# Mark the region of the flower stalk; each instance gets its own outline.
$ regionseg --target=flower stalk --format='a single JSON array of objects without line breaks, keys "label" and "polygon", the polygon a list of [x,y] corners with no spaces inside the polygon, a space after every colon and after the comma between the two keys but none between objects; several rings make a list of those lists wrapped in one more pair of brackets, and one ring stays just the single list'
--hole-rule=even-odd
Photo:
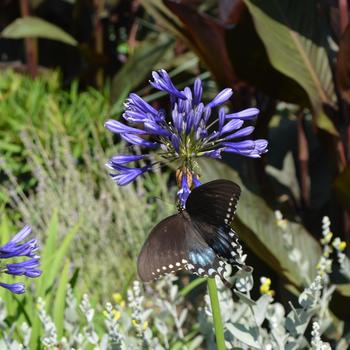
[{"label": "flower stalk", "polygon": [[213,321],[215,333],[216,340],[217,350],[226,350],[225,344],[224,333],[223,323],[222,321],[219,301],[217,288],[215,278],[208,278],[207,281],[209,294],[212,313],[213,317]]}]

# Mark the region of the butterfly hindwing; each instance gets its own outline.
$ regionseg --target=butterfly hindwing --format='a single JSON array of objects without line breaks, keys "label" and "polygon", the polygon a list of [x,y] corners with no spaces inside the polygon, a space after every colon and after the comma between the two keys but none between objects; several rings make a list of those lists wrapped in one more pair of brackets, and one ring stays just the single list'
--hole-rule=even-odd
[{"label": "butterfly hindwing", "polygon": [[150,281],[166,273],[180,269],[184,267],[187,261],[186,259],[185,236],[185,223],[180,214],[176,214],[165,219],[154,227],[144,244],[138,258],[138,273],[141,279],[145,282]]},{"label": "butterfly hindwing", "polygon": [[236,258],[241,247],[238,241],[238,237],[232,228],[227,225],[223,225],[219,226],[205,223],[200,221],[193,220],[194,225],[205,241],[214,251],[217,256],[227,262],[233,264],[237,264]]},{"label": "butterfly hindwing", "polygon": [[167,218],[158,224],[151,232],[142,249],[138,259],[138,273],[142,281],[147,282],[157,278],[162,275],[182,269],[185,269],[202,276],[213,276],[217,274],[221,276],[224,271],[223,263],[218,257],[216,253],[205,241],[197,229],[192,223],[187,213],[184,212]]}]

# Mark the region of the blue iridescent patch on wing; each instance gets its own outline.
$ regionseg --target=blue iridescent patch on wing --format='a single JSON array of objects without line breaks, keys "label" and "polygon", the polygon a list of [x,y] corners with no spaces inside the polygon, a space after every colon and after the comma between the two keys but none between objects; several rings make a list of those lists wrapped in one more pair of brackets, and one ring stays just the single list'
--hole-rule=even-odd
[{"label": "blue iridescent patch on wing", "polygon": [[215,252],[209,247],[203,249],[190,251],[188,255],[190,261],[193,265],[202,266],[204,267],[212,264],[216,257]]},{"label": "blue iridescent patch on wing", "polygon": [[230,257],[230,253],[232,249],[230,238],[228,234],[229,229],[223,227],[219,227],[214,238],[210,243],[210,245],[213,249],[218,255],[226,258]]}]

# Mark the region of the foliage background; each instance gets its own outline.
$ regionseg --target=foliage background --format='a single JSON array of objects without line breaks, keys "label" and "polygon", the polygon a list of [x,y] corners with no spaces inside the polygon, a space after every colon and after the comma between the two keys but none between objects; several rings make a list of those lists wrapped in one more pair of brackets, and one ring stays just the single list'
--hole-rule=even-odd
[{"label": "foliage background", "polygon": [[[346,1],[309,0],[305,2],[244,0],[198,1],[145,0],[137,1],[78,0],[74,1],[15,1],[7,0],[0,3],[0,166],[2,243],[25,222],[29,223],[42,242],[44,275],[36,284],[36,293],[44,298],[57,323],[63,321],[60,311],[70,281],[78,301],[86,291],[98,308],[117,291],[125,294],[135,276],[135,260],[140,246],[153,224],[174,211],[173,202],[175,197],[174,178],[166,172],[157,173],[137,182],[135,187],[118,188],[111,183],[104,168],[105,160],[125,147],[104,130],[103,123],[108,117],[120,118],[124,100],[132,90],[159,107],[167,105],[161,94],[146,87],[152,69],[166,68],[179,88],[191,84],[197,75],[203,79],[208,101],[221,86],[235,90],[230,108],[234,111],[253,106],[261,109],[254,136],[269,139],[269,153],[258,161],[229,156],[224,159],[226,165],[204,162],[202,166],[204,179],[229,178],[239,183],[243,190],[235,224],[248,252],[248,263],[253,266],[256,280],[264,274],[272,277],[278,301],[285,305],[313,279],[321,252],[320,244],[322,216],[330,216],[333,232],[350,244],[349,95],[349,45],[348,6]],[[330,281],[337,286],[330,305],[331,312],[348,328],[349,278],[335,264]],[[305,271],[288,258],[273,212],[278,209],[291,221],[294,245],[303,257],[307,257],[308,267]],[[20,314],[18,325],[37,301],[28,296],[18,299],[1,293],[9,308],[5,324]],[[38,318],[27,320],[34,330],[31,336],[31,345],[38,344],[41,326]],[[188,302],[199,299],[204,290],[200,290]],[[251,292],[255,298],[259,294],[256,286]],[[187,285],[186,276],[176,283]],[[66,274],[57,278],[58,270]],[[56,245],[62,248],[52,253]]]}]

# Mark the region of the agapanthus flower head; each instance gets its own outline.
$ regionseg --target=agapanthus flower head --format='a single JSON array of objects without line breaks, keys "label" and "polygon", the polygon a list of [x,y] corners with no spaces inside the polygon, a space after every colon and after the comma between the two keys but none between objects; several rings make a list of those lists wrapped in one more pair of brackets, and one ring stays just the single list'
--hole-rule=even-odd
[{"label": "agapanthus flower head", "polygon": [[[231,88],[225,88],[207,104],[202,103],[203,88],[201,79],[196,79],[192,91],[188,86],[181,91],[176,88],[165,69],[152,73],[153,79],[150,83],[154,88],[166,92],[170,95],[170,110],[168,114],[163,110],[157,110],[135,93],[131,93],[125,104],[125,109],[123,117],[130,126],[115,120],[109,120],[105,123],[105,127],[112,132],[119,135],[126,141],[132,145],[137,145],[149,149],[159,149],[157,162],[151,163],[149,154],[115,156],[107,163],[108,167],[117,172],[110,175],[120,185],[125,185],[131,182],[140,175],[163,163],[177,161],[179,169],[186,169],[183,176],[188,176],[187,170],[194,174],[197,157],[208,157],[220,159],[223,152],[234,153],[248,157],[257,158],[267,151],[267,141],[263,139],[253,140],[244,138],[252,134],[254,126],[244,126],[245,122],[255,119],[260,111],[256,108],[249,108],[239,112],[228,114],[221,106],[227,102],[233,93]],[[144,166],[132,168],[120,165],[137,161],[146,162]],[[182,187],[183,191],[179,194],[182,203],[187,194],[187,187]],[[189,182],[183,179],[184,185]]]},{"label": "agapanthus flower head", "polygon": [[[39,268],[40,262],[40,258],[37,254],[38,246],[37,240],[35,239],[26,240],[31,233],[31,228],[26,225],[8,242],[2,246],[0,246],[0,257],[1,261],[0,272],[16,276],[25,276],[31,278],[37,277],[41,275],[41,271]],[[5,288],[16,294],[20,294],[25,292],[25,288],[23,283],[13,283],[15,284],[0,283],[0,286]],[[16,258],[20,258],[23,257],[31,258],[20,262],[4,263],[2,259]]]}]

